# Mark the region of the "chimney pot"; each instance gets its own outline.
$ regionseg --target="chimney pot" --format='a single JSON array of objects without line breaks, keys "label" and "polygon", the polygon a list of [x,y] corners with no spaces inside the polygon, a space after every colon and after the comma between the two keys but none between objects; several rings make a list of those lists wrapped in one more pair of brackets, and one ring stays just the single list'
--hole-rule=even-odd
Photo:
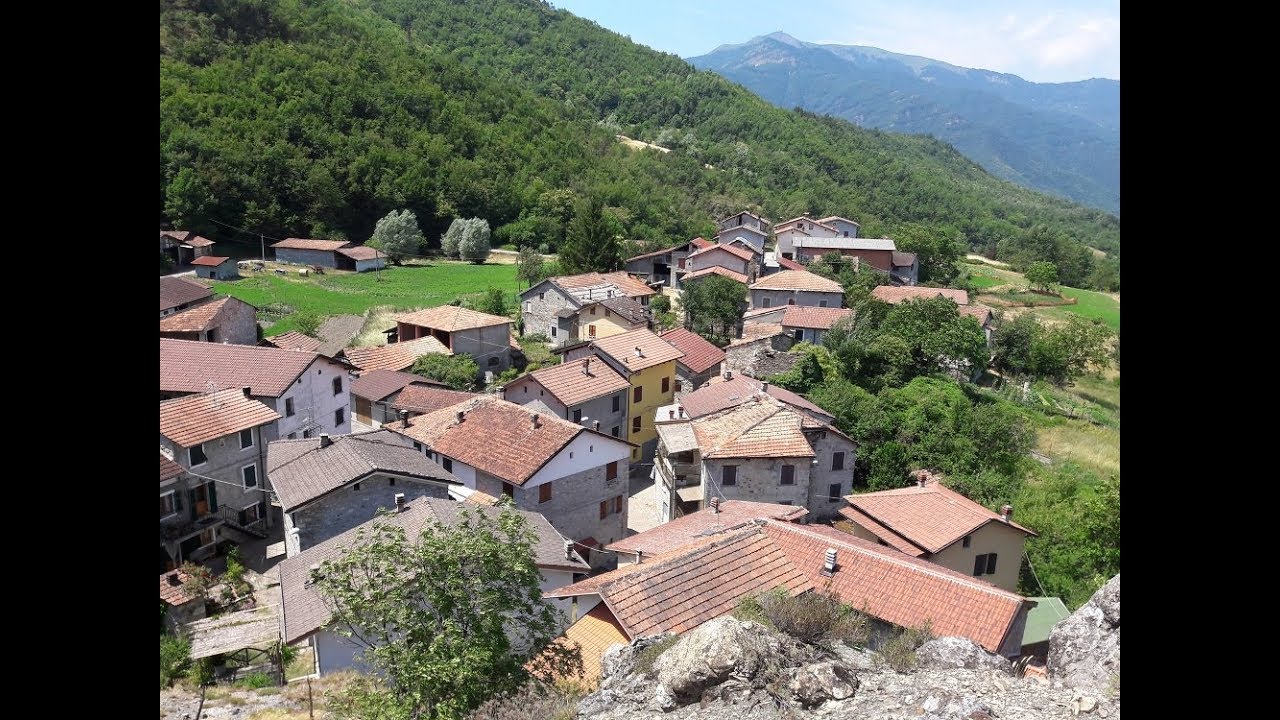
[{"label": "chimney pot", "polygon": [[400,422],[407,428],[409,424],[409,410],[399,410],[398,414]]},{"label": "chimney pot", "polygon": [[682,406],[678,406],[678,411],[681,418],[685,417],[685,408]]},{"label": "chimney pot", "polygon": [[505,386],[499,386],[495,389],[495,393],[498,399],[505,400]]},{"label": "chimney pot", "polygon": [[394,497],[396,506],[398,511],[403,512],[406,507],[406,497],[404,493],[396,493]]},{"label": "chimney pot", "polygon": [[598,431],[599,431],[600,427],[600,421],[596,420],[597,421],[593,421],[592,426],[593,430]]},{"label": "chimney pot", "polygon": [[584,375],[590,375],[590,369],[589,371],[590,363],[590,357],[583,357],[581,364],[582,371]]},{"label": "chimney pot", "polygon": [[1006,523],[1010,521],[1013,511],[1013,506],[1006,504],[1001,507],[1001,517]]},{"label": "chimney pot", "polygon": [[766,392],[767,394],[769,387],[769,383],[768,381],[764,381],[761,388],[762,392]]},{"label": "chimney pot", "polygon": [[669,415],[669,419],[674,419],[675,417],[675,410],[668,410]]},{"label": "chimney pot", "polygon": [[929,477],[927,471],[922,470],[917,473],[917,483],[918,487],[924,487]]},{"label": "chimney pot", "polygon": [[460,410],[456,412],[456,423],[460,423],[464,422],[465,411]]},{"label": "chimney pot", "polygon": [[837,550],[834,548],[828,547],[825,552],[824,563],[824,571],[828,573],[834,572],[837,562]]},{"label": "chimney pot", "polygon": [[710,507],[713,513],[719,513],[720,498],[716,497],[712,497],[710,501]]},{"label": "chimney pot", "polygon": [[245,386],[241,388],[244,396],[247,398],[251,397],[251,386]]},{"label": "chimney pot", "polygon": [[564,540],[564,547],[565,555],[566,559],[573,559],[573,541],[569,540]]},{"label": "chimney pot", "polygon": [[531,415],[532,425],[535,429],[540,427],[540,418],[538,413],[534,412],[529,415]]},{"label": "chimney pot", "polygon": [[332,440],[328,433],[322,433],[319,435],[320,441],[320,448],[326,448],[332,445]]},{"label": "chimney pot", "polygon": [[725,370],[723,374],[723,380],[733,380],[733,374],[731,370]]}]

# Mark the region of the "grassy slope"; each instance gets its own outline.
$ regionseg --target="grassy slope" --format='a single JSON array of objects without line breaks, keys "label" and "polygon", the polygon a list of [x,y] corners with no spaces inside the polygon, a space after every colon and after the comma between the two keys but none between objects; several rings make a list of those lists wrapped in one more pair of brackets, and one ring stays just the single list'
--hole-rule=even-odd
[{"label": "grassy slope", "polygon": [[[1077,299],[1077,304],[1054,307],[1036,308],[1032,311],[1043,317],[1051,319],[1064,319],[1067,313],[1075,314],[1087,318],[1100,320],[1115,330],[1120,331],[1120,303],[1108,294],[1068,287],[1062,287],[1063,296]],[[1026,286],[1026,279],[1019,273],[986,265],[967,264],[963,267],[968,269],[974,280],[974,284],[983,289],[1009,284]]]}]

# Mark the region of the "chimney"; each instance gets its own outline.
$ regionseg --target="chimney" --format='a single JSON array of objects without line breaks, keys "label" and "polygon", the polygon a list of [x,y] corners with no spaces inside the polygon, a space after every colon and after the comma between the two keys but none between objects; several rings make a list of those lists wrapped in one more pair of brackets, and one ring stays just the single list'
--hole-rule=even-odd
[{"label": "chimney", "polygon": [[916,477],[918,487],[924,487],[926,483],[929,478],[928,472],[923,470],[919,470]]},{"label": "chimney", "polygon": [[406,499],[404,493],[396,493],[394,497],[396,506],[397,508],[397,512],[403,512],[406,508]]},{"label": "chimney", "polygon": [[720,497],[713,497],[710,501],[710,506],[712,513],[719,513]]},{"label": "chimney", "polygon": [[669,415],[669,419],[674,419],[675,417],[675,410],[668,410]]},{"label": "chimney", "polygon": [[685,408],[681,405],[682,406],[678,406],[678,411],[681,418],[685,418]]},{"label": "chimney", "polygon": [[581,362],[581,366],[583,374],[590,376],[590,367],[591,357],[584,357]]},{"label": "chimney", "polygon": [[538,413],[532,412],[530,414],[532,422],[532,426],[535,430],[540,427],[540,418]]},{"label": "chimney", "polygon": [[761,391],[765,393],[767,393],[769,389],[769,385],[770,385],[768,381],[763,381],[761,387]]},{"label": "chimney", "polygon": [[592,422],[592,429],[598,432],[600,428],[600,421],[597,420]]},{"label": "chimney", "polygon": [[1004,504],[1001,508],[1000,512],[1002,520],[1007,523],[1010,522],[1013,510],[1012,506],[1008,504]]},{"label": "chimney", "polygon": [[251,397],[251,386],[245,386],[241,388],[244,396],[247,398]]},{"label": "chimney", "polygon": [[725,370],[722,375],[723,379],[727,381],[733,379],[733,374],[731,370]]},{"label": "chimney", "polygon": [[460,424],[460,423],[464,422],[465,411],[460,410],[456,412],[456,422]]},{"label": "chimney", "polygon": [[823,572],[827,574],[833,573],[837,565],[837,550],[834,548],[828,547],[825,552]]},{"label": "chimney", "polygon": [[499,400],[505,400],[505,386],[498,386],[495,390],[495,394]]},{"label": "chimney", "polygon": [[409,411],[403,409],[398,411],[399,420],[403,425],[406,429],[409,425]]},{"label": "chimney", "polygon": [[177,586],[181,585],[181,581],[178,572],[175,571],[167,576],[167,580],[170,586]]},{"label": "chimney", "polygon": [[326,448],[332,445],[332,440],[328,433],[322,433],[319,435],[320,441],[320,448]]},{"label": "chimney", "polygon": [[565,557],[570,560],[574,559],[573,548],[573,541],[569,540],[565,540],[564,545]]}]

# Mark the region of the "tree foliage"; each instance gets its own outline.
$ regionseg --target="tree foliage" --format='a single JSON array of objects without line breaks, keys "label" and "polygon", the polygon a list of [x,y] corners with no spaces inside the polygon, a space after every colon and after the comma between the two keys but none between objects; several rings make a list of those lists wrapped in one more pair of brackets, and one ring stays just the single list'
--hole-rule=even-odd
[{"label": "tree foliage", "polygon": [[532,246],[525,246],[520,248],[517,257],[517,277],[525,282],[527,286],[532,286],[548,276],[544,274],[545,261],[542,255]]},{"label": "tree foliage", "polygon": [[412,367],[411,372],[446,384],[456,390],[470,390],[474,388],[479,372],[479,366],[470,355],[464,354],[446,355],[438,353],[431,353],[418,358]]},{"label": "tree foliage", "polygon": [[1112,345],[1117,336],[1110,328],[1098,321],[1072,316],[1063,322],[1047,325],[1040,322],[1031,314],[1025,313],[1015,318],[1001,322],[993,335],[993,364],[1001,373],[1009,376],[1042,379],[1059,386],[1067,385],[1091,370],[1107,368],[1116,356]]},{"label": "tree foliage", "polygon": [[344,554],[324,562],[313,579],[331,607],[339,631],[362,649],[364,659],[383,675],[387,682],[358,684],[348,690],[347,703],[364,717],[384,715],[418,718],[460,718],[491,697],[515,691],[533,676],[550,681],[552,671],[571,672],[582,665],[576,649],[551,644],[565,621],[542,597],[541,576],[533,551],[536,537],[523,516],[504,508],[494,515],[476,508],[459,507],[457,518],[447,526],[432,520],[415,539],[409,539],[401,527],[382,521],[360,531],[355,545]]},{"label": "tree foliage", "polygon": [[383,251],[393,263],[398,263],[407,257],[418,255],[425,240],[414,213],[409,210],[394,211],[394,209],[378,221],[368,244]]},{"label": "tree foliage", "polygon": [[594,194],[578,203],[563,244],[559,252],[559,262],[563,271],[570,274],[593,272],[605,272],[617,270],[621,264],[620,228],[614,216],[607,212],[600,197]]},{"label": "tree foliage", "polygon": [[481,218],[471,218],[465,221],[458,244],[458,253],[459,259],[468,261],[474,264],[483,264],[489,257],[491,232],[488,221]]},{"label": "tree foliage", "polygon": [[467,221],[461,218],[455,218],[441,237],[440,242],[442,254],[448,258],[458,257],[460,244],[464,233],[468,225]]},{"label": "tree foliage", "polygon": [[1058,268],[1053,263],[1045,261],[1032,262],[1025,272],[1025,278],[1033,288],[1048,292],[1052,290],[1059,280]]},{"label": "tree foliage", "polygon": [[747,290],[745,285],[732,279],[718,275],[710,275],[686,284],[677,303],[686,318],[686,327],[716,343],[723,344],[732,337],[743,312]]},{"label": "tree foliage", "polygon": [[960,233],[950,226],[932,227],[910,222],[896,230],[892,237],[898,250],[916,253],[918,257],[919,273],[919,282],[933,282],[948,286],[955,281],[959,273],[959,261],[966,250],[966,246]]},{"label": "tree foliage", "polygon": [[512,310],[508,303],[506,295],[500,288],[490,287],[482,297],[474,302],[473,309],[492,315],[505,316]]}]

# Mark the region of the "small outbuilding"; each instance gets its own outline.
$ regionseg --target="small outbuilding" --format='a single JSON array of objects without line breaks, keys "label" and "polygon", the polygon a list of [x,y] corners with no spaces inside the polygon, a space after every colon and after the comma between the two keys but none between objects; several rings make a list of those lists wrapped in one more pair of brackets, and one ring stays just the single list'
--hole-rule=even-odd
[{"label": "small outbuilding", "polygon": [[194,268],[195,275],[200,278],[219,280],[228,280],[238,278],[238,271],[237,264],[228,257],[206,255],[195,258],[191,263]]}]

